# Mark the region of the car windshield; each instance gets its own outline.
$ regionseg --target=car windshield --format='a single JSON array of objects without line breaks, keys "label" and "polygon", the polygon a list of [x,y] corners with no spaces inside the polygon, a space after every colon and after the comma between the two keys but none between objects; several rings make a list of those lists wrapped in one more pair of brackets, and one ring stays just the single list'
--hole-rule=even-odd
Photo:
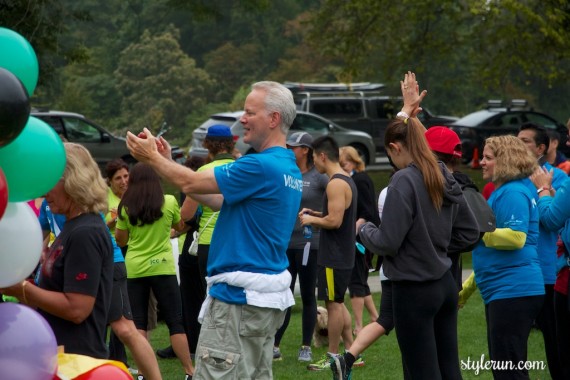
[{"label": "car windshield", "polygon": [[461,118],[453,123],[454,125],[469,126],[476,126],[482,123],[486,120],[492,117],[495,113],[491,112],[487,110],[482,110],[467,115]]}]

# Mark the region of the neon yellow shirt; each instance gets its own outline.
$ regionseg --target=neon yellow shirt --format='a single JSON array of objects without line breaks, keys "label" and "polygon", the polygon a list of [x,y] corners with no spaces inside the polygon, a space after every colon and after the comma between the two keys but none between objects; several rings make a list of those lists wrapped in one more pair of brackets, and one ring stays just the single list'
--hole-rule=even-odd
[{"label": "neon yellow shirt", "polygon": [[162,208],[163,216],[152,224],[141,226],[132,226],[129,221],[124,207],[121,211],[121,217],[124,219],[118,218],[116,228],[122,230],[128,231],[129,235],[127,253],[125,259],[127,271],[127,278],[136,278],[160,275],[176,275],[174,259],[172,253],[172,246],[170,242],[170,235],[171,227],[180,222],[180,209],[177,200],[171,195],[164,195],[165,201]]},{"label": "neon yellow shirt", "polygon": [[[115,195],[111,189],[112,188],[108,188],[108,210],[114,209],[113,208],[117,209],[121,199]],[[113,219],[110,211],[105,215],[105,222],[108,223]],[[113,236],[115,236],[115,231],[116,225],[115,227],[109,228],[112,235]]]},{"label": "neon yellow shirt", "polygon": [[[209,206],[202,205],[203,212],[200,218],[199,227],[200,234],[198,239],[199,244],[210,245],[214,229],[218,218],[218,214],[212,217],[214,212]],[[233,162],[235,161],[231,155],[227,154],[220,154],[215,157],[213,161],[201,167],[197,170],[198,172]]]}]

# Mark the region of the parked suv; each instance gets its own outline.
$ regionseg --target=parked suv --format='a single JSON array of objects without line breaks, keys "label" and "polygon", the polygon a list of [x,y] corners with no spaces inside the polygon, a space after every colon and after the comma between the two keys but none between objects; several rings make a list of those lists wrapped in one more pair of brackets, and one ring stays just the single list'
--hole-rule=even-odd
[{"label": "parked suv", "polygon": [[[69,112],[41,110],[33,109],[31,115],[45,122],[49,125],[60,135],[64,137],[67,141],[81,144],[87,148],[101,169],[104,168],[107,163],[112,160],[117,158],[121,158],[126,162],[130,164],[136,162],[127,148],[125,138],[115,136],[110,132],[79,114]],[[173,159],[180,163],[184,163],[184,152],[178,147],[172,147],[172,155]]]},{"label": "parked suv", "polygon": [[[293,91],[297,109],[318,114],[337,123],[346,128],[365,132],[372,135],[377,153],[385,154],[384,143],[384,135],[388,124],[402,107],[402,97],[381,95],[376,91],[365,90],[357,91],[352,91]],[[426,108],[422,107],[423,111],[418,117],[426,128],[436,125],[446,125],[458,119],[452,116],[437,116],[430,113]],[[308,88],[303,85],[303,89]],[[307,87],[313,89],[316,87]],[[287,86],[291,89],[291,85]]]},{"label": "parked suv", "polygon": [[[329,120],[317,115],[301,111],[297,111],[297,115],[292,125],[289,130],[289,135],[295,132],[304,131],[310,133],[314,139],[323,135],[328,135],[334,138],[340,146],[344,146],[349,145],[354,147],[362,157],[366,164],[374,163],[375,149],[371,136],[363,132],[350,130],[342,127]],[[193,131],[193,136],[189,153],[190,155],[207,156],[207,150],[203,148],[202,143],[210,126],[217,124],[227,125],[231,130],[236,139],[236,148],[243,154],[255,152],[251,146],[243,142],[243,126],[239,120],[243,114],[243,111],[219,113],[213,115]]]},{"label": "parked suv", "polygon": [[[564,142],[568,131],[564,125],[548,115],[534,111],[528,107],[527,101],[523,99],[512,99],[506,107],[501,100],[489,100],[486,109],[480,110],[469,114],[454,122],[447,125],[458,134],[462,142],[463,158],[466,163],[472,160],[474,149],[478,149],[479,158],[481,158],[484,143],[485,139],[491,136],[509,134],[516,135],[523,123],[530,122],[544,126],[546,129],[555,130],[560,134]],[[560,150],[567,155],[570,154],[570,149],[563,141],[559,146]]]}]

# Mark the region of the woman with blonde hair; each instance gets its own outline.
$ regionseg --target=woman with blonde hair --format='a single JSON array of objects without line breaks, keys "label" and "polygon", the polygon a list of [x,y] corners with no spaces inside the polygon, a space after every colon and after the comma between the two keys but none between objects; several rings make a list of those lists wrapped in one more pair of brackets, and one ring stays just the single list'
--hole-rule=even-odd
[{"label": "woman with blonde hair", "polygon": [[[371,179],[365,171],[365,165],[363,161],[355,148],[351,146],[345,146],[340,148],[340,153],[339,162],[342,168],[352,177],[357,189],[357,223],[361,223],[369,221],[379,226],[380,221],[378,215],[374,185]],[[357,244],[354,248],[355,254],[355,262],[350,282],[348,287],[351,299],[351,304],[355,322],[354,333],[356,336],[363,327],[362,315],[365,306],[368,311],[371,321],[375,321],[378,317],[378,313],[374,304],[368,284],[369,268],[367,258],[373,254],[363,247],[359,238],[357,236]]]},{"label": "woman with blonde hair", "polygon": [[[476,282],[484,302],[487,325],[487,334],[490,359],[495,361],[517,363],[525,362],[527,358],[527,341],[532,325],[540,310],[543,302],[544,287],[537,250],[537,244],[539,232],[539,216],[535,198],[536,190],[528,178],[537,168],[536,158],[530,154],[525,144],[515,136],[497,136],[486,139],[481,163],[483,179],[493,182],[496,188],[488,201],[496,216],[496,230],[485,234],[473,253],[473,267]],[[503,370],[493,370],[494,379],[528,378],[528,370],[516,367]]]},{"label": "woman with blonde hair", "polygon": [[373,252],[385,256],[383,264],[385,274],[392,282],[394,321],[407,379],[461,379],[459,363],[457,337],[457,289],[450,271],[451,261],[447,256],[447,250],[468,250],[479,238],[479,232],[476,222],[459,186],[443,164],[438,164],[425,139],[425,129],[416,116],[421,110],[420,103],[427,92],[420,93],[415,74],[408,72],[401,83],[404,106],[398,117],[389,124],[385,134],[385,146],[392,163],[399,169],[392,177],[389,184],[380,227],[368,222],[357,229],[363,244]]},{"label": "woman with blonde hair", "polygon": [[45,254],[40,273],[38,286],[26,281],[3,290],[2,293],[18,297],[22,302],[36,308],[48,322],[54,332],[58,345],[63,345],[66,353],[80,354],[103,359],[107,359],[107,348],[105,342],[108,311],[111,297],[113,273],[113,248],[108,230],[100,213],[107,211],[107,187],[95,162],[88,151],[81,145],[65,142],[66,166],[62,178],[46,195],[46,199],[53,213],[66,215],[66,222],[61,232]]}]

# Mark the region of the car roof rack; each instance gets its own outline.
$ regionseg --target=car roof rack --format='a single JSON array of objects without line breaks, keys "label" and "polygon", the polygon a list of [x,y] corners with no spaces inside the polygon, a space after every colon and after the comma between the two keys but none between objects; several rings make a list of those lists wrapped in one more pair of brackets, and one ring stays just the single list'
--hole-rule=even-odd
[{"label": "car roof rack", "polygon": [[284,82],[284,86],[291,90],[293,93],[302,92],[361,92],[378,91],[385,88],[385,85],[381,83],[361,82],[355,83],[313,83],[291,82]]},{"label": "car roof rack", "polygon": [[487,109],[506,109],[507,111],[514,110],[532,110],[528,103],[527,99],[514,99],[510,100],[506,106],[503,101],[498,99],[490,99],[487,103]]}]

